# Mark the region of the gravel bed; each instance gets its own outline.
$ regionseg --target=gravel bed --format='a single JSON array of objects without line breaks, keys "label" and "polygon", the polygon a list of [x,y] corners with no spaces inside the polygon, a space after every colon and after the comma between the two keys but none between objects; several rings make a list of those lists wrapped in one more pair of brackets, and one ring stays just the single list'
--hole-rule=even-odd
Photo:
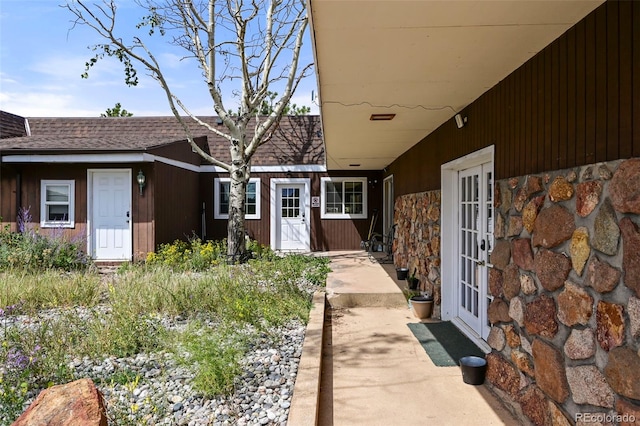
[{"label": "gravel bed", "polygon": [[[274,328],[254,339],[251,348],[242,361],[243,375],[237,379],[233,394],[227,397],[206,398],[193,389],[194,370],[178,364],[173,353],[142,353],[126,358],[107,357],[103,359],[78,358],[70,360],[68,366],[73,369],[75,378],[91,377],[105,398],[109,419],[125,420],[128,425],[286,425],[306,327],[299,321],[292,321],[282,327]],[[55,309],[40,312],[39,317],[11,316],[0,318],[0,335],[5,327],[37,327],[41,319],[53,319],[56,315]],[[187,324],[183,318],[161,317],[159,322],[168,329],[183,329]],[[73,308],[80,318],[89,317],[89,313],[81,308]],[[32,402],[36,395],[34,391],[28,402]]]}]

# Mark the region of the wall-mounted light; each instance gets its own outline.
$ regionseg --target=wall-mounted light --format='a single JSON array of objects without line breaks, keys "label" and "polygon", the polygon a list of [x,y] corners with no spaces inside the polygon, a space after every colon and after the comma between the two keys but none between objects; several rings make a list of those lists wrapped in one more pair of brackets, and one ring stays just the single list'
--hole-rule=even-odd
[{"label": "wall-mounted light", "polygon": [[143,188],[145,187],[146,183],[146,178],[141,169],[137,175],[137,182],[139,186],[140,191],[140,195],[144,194],[143,193]]},{"label": "wall-mounted light", "polygon": [[462,115],[458,113],[454,116],[456,124],[459,129],[463,127],[467,121],[467,117],[462,117]]}]

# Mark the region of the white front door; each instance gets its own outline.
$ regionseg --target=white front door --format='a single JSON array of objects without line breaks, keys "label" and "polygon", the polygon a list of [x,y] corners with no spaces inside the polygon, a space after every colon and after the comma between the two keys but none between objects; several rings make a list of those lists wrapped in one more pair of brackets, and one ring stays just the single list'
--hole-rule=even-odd
[{"label": "white front door", "polygon": [[131,170],[89,170],[90,192],[89,196],[90,210],[90,245],[92,257],[96,260],[131,260],[132,256],[131,198]]},{"label": "white front door", "polygon": [[279,250],[310,251],[310,219],[308,183],[297,179],[286,180],[272,179],[272,244],[272,248]]},{"label": "white front door", "polygon": [[487,311],[490,300],[488,290],[488,267],[489,257],[493,244],[493,184],[491,163],[486,163],[460,171],[458,181],[458,230],[459,254],[457,260],[457,274],[458,278],[457,293],[457,316],[480,337],[486,339],[490,328],[487,319]]}]

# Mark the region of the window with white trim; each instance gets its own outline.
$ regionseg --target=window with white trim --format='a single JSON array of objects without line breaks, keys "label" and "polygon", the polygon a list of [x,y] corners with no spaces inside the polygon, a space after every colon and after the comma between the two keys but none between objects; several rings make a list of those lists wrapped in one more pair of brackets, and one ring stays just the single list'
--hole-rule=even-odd
[{"label": "window with white trim", "polygon": [[74,203],[75,197],[75,180],[41,180],[41,217],[40,226],[44,228],[60,227],[65,228],[73,228],[75,225],[74,221],[75,215],[75,207]]},{"label": "window with white trim", "polygon": [[[214,219],[228,219],[229,215],[230,178],[214,178]],[[245,219],[260,219],[260,178],[251,178],[247,184],[245,204]]]},{"label": "window with white trim", "polygon": [[349,178],[323,177],[321,180],[321,218],[328,219],[367,219],[367,178]]}]

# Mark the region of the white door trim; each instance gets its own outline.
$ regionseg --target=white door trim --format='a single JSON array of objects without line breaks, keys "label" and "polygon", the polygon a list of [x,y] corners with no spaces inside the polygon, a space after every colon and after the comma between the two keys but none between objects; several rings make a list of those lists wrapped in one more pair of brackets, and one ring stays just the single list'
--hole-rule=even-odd
[{"label": "white door trim", "polygon": [[97,260],[132,260],[133,256],[133,238],[132,225],[133,221],[132,204],[132,169],[128,168],[116,169],[111,168],[109,169],[87,169],[87,216],[86,220],[87,236],[87,252],[89,256],[94,257],[94,235],[91,233],[94,225],[93,220],[93,204],[94,206],[93,186],[94,174],[97,172],[127,172],[127,181],[130,183],[129,188],[129,199],[128,201],[130,210],[129,228],[127,233],[129,237],[129,252],[127,255],[127,259],[94,259]]},{"label": "white door trim", "polygon": [[[383,239],[386,237],[389,230],[394,223],[394,203],[395,199],[394,192],[394,176],[390,175],[383,180]],[[387,245],[391,243],[390,241],[386,241]],[[387,189],[388,187],[389,184],[389,190]]]},{"label": "white door trim", "polygon": [[441,289],[442,298],[441,313],[442,320],[452,320],[468,337],[485,350],[489,350],[488,344],[475,333],[467,327],[461,327],[455,319],[457,308],[457,304],[455,288],[457,277],[457,270],[458,238],[444,238],[444,236],[458,236],[458,201],[459,197],[458,182],[458,172],[471,167],[494,161],[495,146],[491,145],[480,150],[442,165],[441,170]]},{"label": "white door trim", "polygon": [[304,186],[305,217],[307,218],[306,222],[307,238],[305,251],[310,251],[311,220],[310,207],[311,203],[310,198],[310,178],[270,178],[270,245],[272,250],[278,250],[277,245],[277,235],[278,227],[277,223],[280,219],[279,215],[280,209],[277,203],[277,186],[280,184],[303,184]]}]

